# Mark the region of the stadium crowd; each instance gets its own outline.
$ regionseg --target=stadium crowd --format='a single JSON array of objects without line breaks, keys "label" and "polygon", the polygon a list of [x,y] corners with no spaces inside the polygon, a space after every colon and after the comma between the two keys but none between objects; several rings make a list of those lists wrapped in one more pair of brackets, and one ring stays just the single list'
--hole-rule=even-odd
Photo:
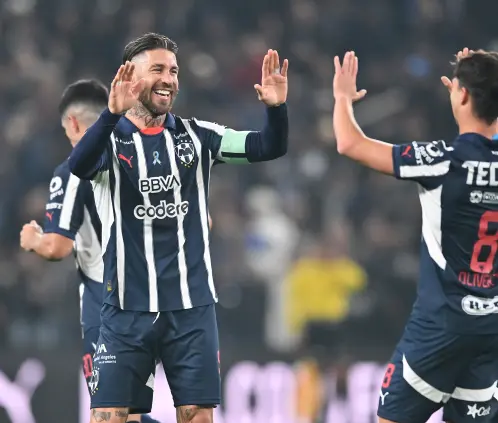
[{"label": "stadium crowd", "polygon": [[[122,0],[7,0],[0,5],[0,258],[0,342],[13,348],[29,346],[52,348],[79,336],[77,297],[73,262],[48,263],[19,249],[19,232],[23,223],[42,219],[53,168],[68,156],[70,148],[61,128],[57,107],[64,85],[78,78],[97,77],[108,83],[121,62],[122,47],[128,40],[149,30],[164,33],[179,43],[180,91],[175,107],[176,114],[215,121],[237,129],[258,128],[264,115],[252,86],[259,81],[261,57],[270,46],[289,59],[290,154],[277,161],[249,167],[215,166],[210,194],[210,208],[213,219],[212,258],[220,298],[219,317],[222,343],[245,333],[243,343],[260,343],[264,328],[281,317],[290,327],[298,320],[295,301],[282,294],[291,283],[299,285],[327,284],[330,301],[321,301],[319,306],[330,311],[317,326],[308,328],[303,345],[330,342],[353,348],[371,338],[369,345],[386,344],[389,350],[399,335],[414,297],[420,229],[420,216],[416,187],[363,169],[337,154],[331,125],[333,56],[353,48],[360,59],[360,88],[369,89],[367,98],[357,108],[357,117],[371,136],[398,142],[454,137],[456,130],[440,75],[449,74],[451,57],[461,46],[498,49],[495,27],[498,4],[490,3],[487,11],[466,0],[380,0],[368,3],[362,0],[254,0],[246,4],[225,0],[140,1]],[[303,289],[299,300],[314,303],[324,292]]]}]

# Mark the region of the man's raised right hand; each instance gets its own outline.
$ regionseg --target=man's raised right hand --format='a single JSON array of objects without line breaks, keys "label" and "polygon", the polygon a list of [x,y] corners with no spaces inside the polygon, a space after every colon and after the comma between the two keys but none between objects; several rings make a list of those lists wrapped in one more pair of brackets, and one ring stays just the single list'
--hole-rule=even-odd
[{"label": "man's raised right hand", "polygon": [[140,94],[144,88],[146,80],[142,79],[135,81],[134,74],[135,64],[129,61],[122,65],[121,65],[111,85],[111,88],[109,96],[108,107],[111,113],[116,114],[123,114],[134,106],[138,101]]}]

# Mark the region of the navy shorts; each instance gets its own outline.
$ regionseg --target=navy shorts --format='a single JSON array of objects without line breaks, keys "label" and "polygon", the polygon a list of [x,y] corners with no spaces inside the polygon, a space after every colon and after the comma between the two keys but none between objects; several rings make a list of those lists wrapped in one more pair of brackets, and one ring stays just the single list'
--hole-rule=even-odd
[{"label": "navy shorts", "polygon": [[448,422],[459,423],[475,422],[484,423],[495,421],[498,411],[498,402],[493,397],[496,392],[498,373],[498,335],[463,335],[446,332],[418,319],[411,318],[387,368],[381,387],[377,416],[394,422],[407,423],[425,423],[438,410],[443,407],[443,419]]},{"label": "navy shorts", "polygon": [[82,366],[84,376],[90,389],[89,384],[91,380],[93,372],[93,357],[96,345],[98,341],[100,329],[100,311],[102,307],[103,285],[99,283],[86,278],[80,285],[80,319],[83,343]]},{"label": "navy shorts", "polygon": [[175,406],[192,405],[216,406],[220,403],[221,387],[219,368],[219,349],[217,323],[214,304],[189,309],[156,313],[123,310],[105,303],[102,309],[100,335],[94,359],[91,396],[91,408],[126,407],[133,413],[145,414],[151,412],[156,361],[162,361]]}]

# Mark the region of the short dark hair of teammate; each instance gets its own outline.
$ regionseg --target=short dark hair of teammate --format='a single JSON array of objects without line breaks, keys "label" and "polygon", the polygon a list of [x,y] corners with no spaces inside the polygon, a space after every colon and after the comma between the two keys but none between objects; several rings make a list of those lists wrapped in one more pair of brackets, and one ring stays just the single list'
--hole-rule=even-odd
[{"label": "short dark hair of teammate", "polygon": [[87,79],[83,80],[79,80],[67,86],[63,93],[59,106],[60,117],[67,136],[73,146],[80,140],[88,127],[92,125],[107,106],[109,93],[107,87],[100,81],[93,79]]},{"label": "short dark hair of teammate", "polygon": [[124,65],[127,61],[131,61],[136,56],[146,51],[159,49],[163,49],[171,51],[176,55],[178,52],[178,46],[174,41],[164,35],[153,33],[147,33],[130,42],[125,47],[122,62]]},{"label": "short dark hair of teammate", "polygon": [[469,95],[461,98],[455,99],[452,91],[452,105],[455,113],[455,102],[463,104],[470,99],[474,116],[490,125],[494,123],[498,117],[498,53],[479,50],[460,59],[456,62],[453,75],[458,81],[458,87],[460,91],[463,87]]}]

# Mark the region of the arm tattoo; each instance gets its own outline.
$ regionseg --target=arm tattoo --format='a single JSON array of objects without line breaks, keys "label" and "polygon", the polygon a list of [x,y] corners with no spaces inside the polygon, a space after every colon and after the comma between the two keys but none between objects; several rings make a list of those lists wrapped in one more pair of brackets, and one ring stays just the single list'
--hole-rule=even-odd
[{"label": "arm tattoo", "polygon": [[92,415],[95,421],[99,423],[102,422],[111,420],[111,412],[104,412],[93,410],[92,411]]}]

